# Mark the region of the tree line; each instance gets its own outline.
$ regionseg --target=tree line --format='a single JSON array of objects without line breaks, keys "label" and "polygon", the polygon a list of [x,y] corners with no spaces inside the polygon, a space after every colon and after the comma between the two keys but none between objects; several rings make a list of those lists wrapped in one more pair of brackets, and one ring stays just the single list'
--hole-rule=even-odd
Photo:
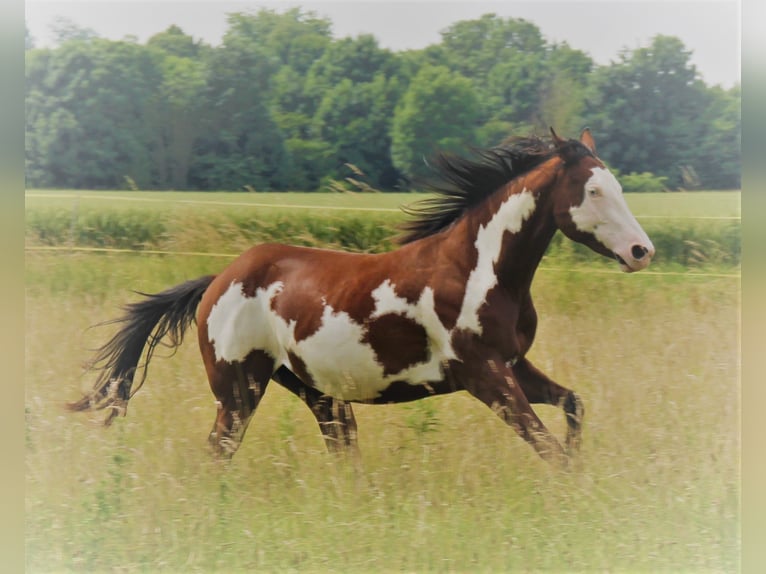
[{"label": "tree line", "polygon": [[521,19],[505,19],[489,14],[478,19],[457,22],[441,33],[441,41],[424,49],[394,52],[381,48],[372,35],[333,39],[329,20],[298,8],[283,12],[231,13],[221,45],[209,46],[173,26],[142,43],[132,39],[111,42],[75,25],[59,25],[55,48],[37,48],[27,32],[26,61],[26,181],[28,187],[229,190],[318,190],[358,169],[370,186],[385,190],[408,190],[428,173],[428,158],[438,151],[465,153],[470,147],[494,147],[511,135],[544,134],[551,125],[562,135],[573,137],[586,125],[596,134],[601,158],[623,175],[660,181],[666,188],[740,188],[740,89],[706,85],[690,61],[691,54],[675,36],[656,36],[648,47],[623,51],[615,62],[599,67],[587,54],[564,43],[549,43],[535,24]]}]

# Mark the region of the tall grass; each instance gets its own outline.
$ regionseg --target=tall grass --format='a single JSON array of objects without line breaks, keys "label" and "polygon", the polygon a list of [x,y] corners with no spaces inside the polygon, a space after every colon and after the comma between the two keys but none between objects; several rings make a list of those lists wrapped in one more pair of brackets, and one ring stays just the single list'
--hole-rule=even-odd
[{"label": "tall grass", "polygon": [[[272,382],[236,457],[229,464],[212,460],[205,441],[216,413],[192,331],[175,357],[155,358],[145,385],[110,429],[100,427],[101,416],[67,414],[61,406],[93,382],[81,371],[90,351],[108,339],[112,327],[88,328],[113,316],[140,291],[157,291],[199,275],[218,272],[227,262],[221,257],[28,251],[26,271],[26,448],[27,567],[30,572],[173,572],[608,571],[727,572],[739,569],[739,390],[738,351],[739,281],[732,277],[593,273],[598,257],[557,236],[532,287],[541,322],[530,358],[543,370],[584,397],[586,414],[582,452],[570,472],[556,472],[484,406],[463,392],[404,405],[356,406],[363,460],[360,468],[327,453],[313,417],[298,399]],[[388,250],[400,214],[386,211],[348,212],[333,210],[349,198],[316,195],[316,204],[329,209],[253,208],[223,204],[205,207],[166,200],[170,195],[147,195],[154,203],[35,198],[27,204],[27,246],[86,246],[236,254],[253,243],[270,240],[370,251]],[[654,269],[721,269],[728,272],[739,263],[739,223],[733,220],[642,219],[659,252]],[[728,194],[640,197],[632,207],[637,215],[738,215],[738,198]],[[560,409],[537,407],[543,421],[561,438],[567,428]],[[303,204],[307,197],[287,194],[258,200]],[[376,197],[361,205],[384,207],[393,199]]]},{"label": "tall grass", "polygon": [[[593,275],[577,272],[539,272],[533,290],[541,322],[531,359],[554,378],[577,390],[586,403],[583,449],[572,472],[555,472],[484,406],[462,392],[409,405],[355,406],[363,455],[361,470],[325,453],[317,425],[303,403],[275,384],[270,385],[239,452],[228,465],[211,460],[205,442],[215,411],[192,332],[174,358],[155,358],[146,384],[131,402],[127,416],[103,430],[100,418],[65,413],[60,405],[91,384],[80,368],[89,351],[107,338],[111,327],[87,328],[115,315],[119,306],[133,299],[130,289],[154,291],[221,267],[220,259],[192,257],[28,253],[26,334],[27,556],[29,572],[285,572],[496,571],[729,572],[739,568],[738,328],[739,286],[736,280],[647,275]],[[552,430],[562,437],[566,425],[560,410],[541,406],[538,410]]]},{"label": "tall grass", "polygon": [[[30,195],[27,208],[27,244],[33,246],[65,245],[177,251],[238,253],[256,243],[275,241],[311,246],[326,246],[362,252],[379,252],[391,249],[404,215],[393,207],[418,199],[411,194],[381,194],[344,196],[340,194],[248,194],[209,194],[208,205],[199,204],[205,199],[182,199],[182,194],[173,195],[174,201],[156,193],[122,194],[127,200],[107,201],[110,195],[84,193],[82,198]],[[740,220],[736,219],[692,219],[696,217],[736,217],[739,213],[739,193],[707,193],[691,194],[632,194],[627,197],[657,249],[656,266],[706,267],[739,265],[741,256]],[[592,252],[557,235],[549,250],[549,256],[568,263],[594,260]],[[388,209],[392,211],[368,211],[364,209]],[[346,206],[348,211],[336,209]]]}]

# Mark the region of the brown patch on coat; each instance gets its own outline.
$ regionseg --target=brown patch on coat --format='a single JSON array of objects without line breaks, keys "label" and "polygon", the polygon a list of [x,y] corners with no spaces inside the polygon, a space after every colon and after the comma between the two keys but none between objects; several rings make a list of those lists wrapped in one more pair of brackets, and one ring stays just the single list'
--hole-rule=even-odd
[{"label": "brown patch on coat", "polygon": [[407,368],[427,361],[431,355],[428,346],[428,338],[425,328],[418,323],[400,314],[389,313],[369,321],[366,326],[366,334],[362,342],[371,346],[374,351],[379,362],[383,367],[385,377],[401,372]]}]

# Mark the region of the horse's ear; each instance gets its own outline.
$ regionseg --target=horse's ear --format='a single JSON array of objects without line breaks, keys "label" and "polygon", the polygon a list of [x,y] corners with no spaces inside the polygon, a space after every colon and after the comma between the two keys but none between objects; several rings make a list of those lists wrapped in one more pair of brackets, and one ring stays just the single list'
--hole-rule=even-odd
[{"label": "horse's ear", "polygon": [[584,145],[595,155],[596,153],[596,147],[595,142],[591,133],[590,128],[586,127],[582,132],[580,138],[580,142]]},{"label": "horse's ear", "polygon": [[556,148],[561,148],[564,143],[565,145],[566,141],[566,140],[559,137],[556,133],[553,127],[549,127],[552,136],[552,140]]}]

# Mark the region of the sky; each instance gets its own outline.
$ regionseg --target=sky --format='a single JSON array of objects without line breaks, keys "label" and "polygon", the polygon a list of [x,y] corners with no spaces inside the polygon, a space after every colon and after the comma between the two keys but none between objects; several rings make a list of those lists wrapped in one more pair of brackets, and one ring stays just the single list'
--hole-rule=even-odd
[{"label": "sky", "polygon": [[691,60],[706,83],[728,88],[740,82],[740,3],[735,0],[682,0],[660,1],[636,0],[605,0],[469,1],[440,0],[390,1],[359,0],[353,1],[302,0],[219,2],[204,0],[119,1],[105,0],[85,2],[26,0],[26,24],[37,46],[52,45],[51,25],[57,17],[65,17],[80,26],[94,30],[100,36],[116,40],[134,35],[140,43],[175,23],[191,36],[213,45],[219,44],[226,30],[226,14],[234,12],[256,12],[261,8],[281,10],[300,6],[332,21],[333,35],[338,38],[363,34],[374,34],[381,46],[393,50],[416,49],[440,42],[440,33],[456,21],[477,18],[486,13],[494,13],[503,18],[522,18],[535,23],[549,42],[566,42],[572,47],[586,52],[599,64],[606,65],[618,59],[620,52],[649,45],[653,37],[659,34],[677,36],[692,53]]}]

